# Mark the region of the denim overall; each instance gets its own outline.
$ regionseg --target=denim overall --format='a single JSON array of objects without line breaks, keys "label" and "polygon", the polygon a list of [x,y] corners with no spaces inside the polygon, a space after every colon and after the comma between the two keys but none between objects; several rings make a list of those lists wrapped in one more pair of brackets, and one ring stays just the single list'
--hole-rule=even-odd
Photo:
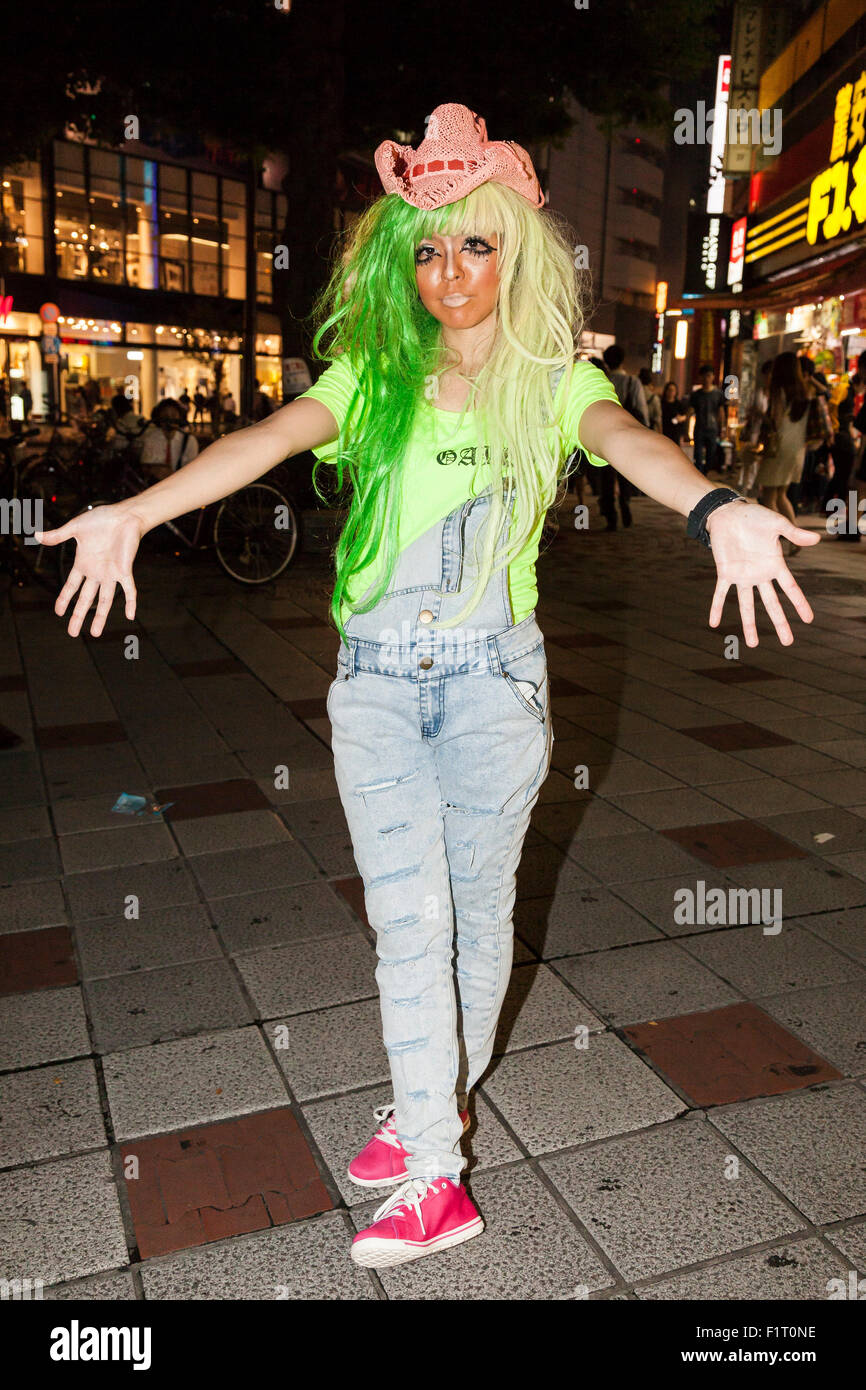
[{"label": "denim overall", "polygon": [[[489,488],[434,525],[399,555],[388,591],[372,611],[350,616],[327,701],[337,782],[364,888],[367,916],[376,933],[377,968],[384,1041],[392,1078],[397,1136],[407,1153],[409,1177],[458,1179],[466,1163],[459,1148],[463,1128],[457,1111],[488,1065],[512,963],[515,877],[531,812],[550,766],[553,745],[544,644],[534,613],[514,625],[505,567],[494,573],[478,605],[458,628],[431,630],[431,622],[455,616],[465,604],[477,573],[472,549],[491,507]],[[502,546],[510,522],[513,498],[497,542]]]}]

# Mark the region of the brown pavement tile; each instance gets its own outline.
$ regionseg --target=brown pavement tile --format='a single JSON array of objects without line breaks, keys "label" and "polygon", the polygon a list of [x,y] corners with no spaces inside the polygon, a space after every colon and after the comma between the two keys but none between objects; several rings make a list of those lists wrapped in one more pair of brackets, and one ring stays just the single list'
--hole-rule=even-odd
[{"label": "brown pavement tile", "polygon": [[363,879],[359,876],[354,876],[336,879],[331,881],[331,885],[346,901],[368,930],[372,930],[366,914]]},{"label": "brown pavement tile", "polygon": [[558,635],[547,638],[547,643],[568,649],[578,649],[602,647],[609,648],[621,648],[622,644],[599,633],[589,632],[573,632],[568,634]]},{"label": "brown pavement tile", "polygon": [[285,1107],[245,1117],[187,1129],[175,1134],[141,1138],[124,1145],[120,1152],[125,1173],[135,1158],[139,1176],[125,1182],[139,1253],[145,1259],[237,1235],[284,1225],[334,1208],[308,1144],[293,1113]]},{"label": "brown pavement tile", "polygon": [[267,618],[263,620],[265,625],[276,631],[310,628],[325,628],[329,626],[325,621],[313,616],[305,615],[303,616],[292,616]]},{"label": "brown pavement tile", "polygon": [[0,935],[0,995],[56,988],[77,983],[78,976],[69,929],[61,925],[33,931],[16,932]]},{"label": "brown pavement tile", "polygon": [[174,821],[256,809],[269,809],[270,803],[256,782],[251,778],[239,778],[226,781],[209,782],[156,789],[155,795],[160,804],[171,801],[170,819]]},{"label": "brown pavement tile", "polygon": [[791,740],[772,731],[747,722],[725,724],[687,727],[681,731],[689,737],[721,752],[731,752],[747,749],[777,747],[791,744]]},{"label": "brown pavement tile", "polygon": [[12,693],[26,691],[27,687],[26,677],[24,675],[12,674],[13,675],[0,676],[0,693]]},{"label": "brown pavement tile", "polygon": [[664,1078],[678,1087],[696,1106],[710,1106],[781,1093],[841,1078],[842,1074],[755,1005],[749,1002],[625,1027],[624,1036],[655,1065]]},{"label": "brown pavement tile", "polygon": [[744,819],[697,825],[689,825],[665,829],[660,832],[701,860],[717,868],[725,868],[729,866],[808,857],[806,851],[756,822]]},{"label": "brown pavement tile", "polygon": [[311,720],[326,718],[326,697],[313,697],[288,702],[288,707],[293,715],[300,720],[307,722]]}]

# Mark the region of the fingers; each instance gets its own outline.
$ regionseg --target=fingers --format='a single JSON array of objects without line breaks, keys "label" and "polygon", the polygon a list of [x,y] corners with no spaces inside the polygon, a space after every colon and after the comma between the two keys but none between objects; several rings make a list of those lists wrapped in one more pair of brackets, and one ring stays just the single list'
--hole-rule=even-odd
[{"label": "fingers", "polygon": [[137,596],[137,590],[133,579],[131,573],[120,577],[118,581],[122,587],[125,597],[125,617],[130,620],[135,617]]},{"label": "fingers", "polygon": [[755,615],[753,590],[751,585],[737,585],[737,592],[743,630],[747,646],[751,648],[758,645],[758,638]]},{"label": "fingers", "polygon": [[71,523],[67,523],[62,526],[53,530],[41,531],[37,530],[33,532],[34,539],[41,544],[50,546],[60,544],[72,537],[72,532],[70,528]]},{"label": "fingers", "polygon": [[784,564],[775,577],[780,586],[792,603],[800,618],[805,622],[812,622],[814,618],[814,613],[809,603],[791,572]]},{"label": "fingers", "polygon": [[717,627],[720,623],[727,593],[731,583],[718,578],[711,605],[709,620],[709,626],[713,627]]},{"label": "fingers", "polygon": [[73,612],[68,629],[69,635],[74,636],[79,635],[83,623],[95,595],[99,588],[98,581],[91,579],[86,579]]},{"label": "fingers", "polygon": [[59,593],[56,601],[54,610],[57,615],[62,617],[65,613],[70,600],[76,592],[84,576],[84,572],[73,565],[65,583]]},{"label": "fingers", "polygon": [[112,606],[116,584],[116,580],[106,580],[101,584],[99,592],[99,602],[91,626],[90,635],[95,637],[101,635],[105,625],[105,621]]},{"label": "fingers", "polygon": [[767,612],[783,645],[791,645],[794,639],[788,622],[771,581],[768,581],[759,585],[759,592]]},{"label": "fingers", "polygon": [[794,544],[801,545],[814,545],[820,542],[821,538],[820,534],[797,526],[785,519],[781,519],[779,527],[779,533],[787,538]]}]

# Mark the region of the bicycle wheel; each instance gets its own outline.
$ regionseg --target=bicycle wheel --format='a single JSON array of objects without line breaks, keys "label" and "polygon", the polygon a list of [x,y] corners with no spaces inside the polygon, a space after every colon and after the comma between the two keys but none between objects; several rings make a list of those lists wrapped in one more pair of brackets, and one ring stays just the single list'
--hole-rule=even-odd
[{"label": "bicycle wheel", "polygon": [[298,516],[289,500],[282,492],[268,484],[254,483],[225,499],[217,511],[214,523],[213,540],[218,561],[227,574],[238,582],[249,585],[263,584],[272,581],[287,567],[296,553],[300,531]]}]

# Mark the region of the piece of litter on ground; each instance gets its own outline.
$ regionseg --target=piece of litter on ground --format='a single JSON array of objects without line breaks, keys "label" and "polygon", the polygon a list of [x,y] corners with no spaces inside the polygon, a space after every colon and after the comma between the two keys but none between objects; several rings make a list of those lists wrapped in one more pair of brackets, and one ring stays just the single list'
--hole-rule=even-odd
[{"label": "piece of litter on ground", "polygon": [[111,809],[115,812],[126,814],[137,814],[146,807],[147,801],[145,797],[135,795],[126,793],[121,793],[118,797],[114,805]]},{"label": "piece of litter on ground", "polygon": [[823,844],[835,838],[835,834],[828,832],[823,832],[814,835],[813,838],[816,843]]},{"label": "piece of litter on ground", "polygon": [[149,801],[146,797],[125,793],[121,793],[112,808],[113,812],[140,816],[148,814],[152,817],[159,817],[166,810],[175,803],[171,802],[160,804],[154,801]]}]

